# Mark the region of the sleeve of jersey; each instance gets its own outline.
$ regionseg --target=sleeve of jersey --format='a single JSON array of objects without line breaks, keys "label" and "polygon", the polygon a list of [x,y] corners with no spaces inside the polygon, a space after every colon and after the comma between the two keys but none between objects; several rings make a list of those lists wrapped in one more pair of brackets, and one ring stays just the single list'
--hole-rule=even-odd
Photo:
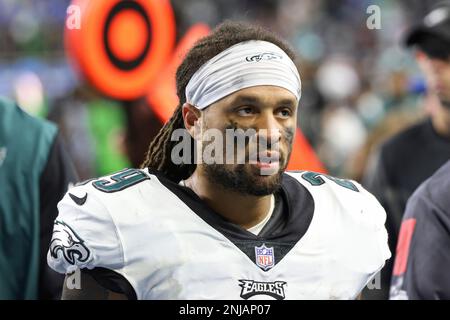
[{"label": "sleeve of jersey", "polygon": [[361,194],[361,219],[360,224],[362,235],[361,233],[361,238],[365,240],[361,242],[362,245],[359,251],[361,254],[361,263],[367,263],[367,271],[373,270],[367,282],[371,280],[376,273],[382,269],[386,262],[391,256],[388,244],[388,235],[385,227],[386,217],[386,213],[384,209],[375,197],[361,186],[358,183],[358,188]]},{"label": "sleeve of jersey", "polygon": [[[353,275],[360,275],[358,289],[362,290],[383,267],[391,255],[388,245],[388,236],[385,226],[386,214],[384,209],[379,203],[374,196],[367,191],[358,183],[351,181],[357,189],[357,191],[344,189],[342,187],[330,184],[336,190],[342,210],[337,210],[338,214],[335,222],[336,234],[336,242],[333,247],[333,256],[339,261],[339,265],[346,271],[351,270]],[[339,273],[338,268],[338,278],[342,278]]]},{"label": "sleeve of jersey", "polygon": [[79,268],[85,268],[92,269],[96,267],[102,267],[113,270],[123,267],[123,257],[121,245],[116,229],[115,225],[107,209],[95,195],[94,193],[84,186],[79,186],[69,190],[64,197],[58,204],[58,215],[54,223],[53,233],[47,257],[48,264],[51,268],[60,273],[69,273]]}]

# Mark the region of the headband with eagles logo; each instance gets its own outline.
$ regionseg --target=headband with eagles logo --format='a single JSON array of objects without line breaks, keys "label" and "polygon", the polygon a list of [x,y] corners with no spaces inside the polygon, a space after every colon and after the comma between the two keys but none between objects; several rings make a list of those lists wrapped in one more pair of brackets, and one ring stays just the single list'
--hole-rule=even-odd
[{"label": "headband with eagles logo", "polygon": [[208,61],[193,75],[186,87],[186,102],[194,106],[199,109],[204,109],[215,102],[239,90],[250,87],[262,85],[269,85],[281,87],[289,90],[299,101],[301,94],[301,79],[295,64],[283,50],[274,44],[266,41],[255,40],[251,40],[236,44],[225,50]]}]

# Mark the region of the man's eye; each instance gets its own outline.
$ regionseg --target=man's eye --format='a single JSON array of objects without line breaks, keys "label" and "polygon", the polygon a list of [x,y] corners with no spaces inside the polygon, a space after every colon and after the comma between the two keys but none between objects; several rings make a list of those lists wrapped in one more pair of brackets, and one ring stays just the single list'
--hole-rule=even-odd
[{"label": "man's eye", "polygon": [[278,113],[281,117],[286,118],[290,117],[292,114],[291,110],[289,109],[282,109],[278,111]]},{"label": "man's eye", "polygon": [[243,107],[245,108],[241,108],[237,110],[237,114],[241,116],[249,116],[254,114],[254,112],[253,108],[249,107]]}]

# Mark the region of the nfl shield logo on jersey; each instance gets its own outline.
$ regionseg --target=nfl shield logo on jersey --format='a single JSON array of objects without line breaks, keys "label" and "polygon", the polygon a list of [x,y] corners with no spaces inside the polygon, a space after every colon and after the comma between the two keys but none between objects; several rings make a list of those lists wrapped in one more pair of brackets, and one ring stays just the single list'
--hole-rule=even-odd
[{"label": "nfl shield logo on jersey", "polygon": [[266,271],[274,266],[275,262],[274,254],[274,250],[273,247],[267,247],[264,243],[263,245],[259,247],[255,247],[255,250],[256,264],[265,271]]}]

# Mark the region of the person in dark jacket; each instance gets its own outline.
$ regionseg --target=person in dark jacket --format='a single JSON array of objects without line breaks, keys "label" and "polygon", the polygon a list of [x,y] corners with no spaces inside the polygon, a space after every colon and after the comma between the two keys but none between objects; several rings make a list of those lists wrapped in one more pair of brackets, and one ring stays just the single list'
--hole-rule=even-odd
[{"label": "person in dark jacket", "polygon": [[57,215],[57,204],[67,190],[70,183],[75,183],[77,179],[75,171],[59,137],[57,126],[47,121],[32,117],[11,101],[0,97],[0,284],[0,299],[58,299],[62,293],[63,277],[47,267],[46,256],[52,234],[53,222]]}]

